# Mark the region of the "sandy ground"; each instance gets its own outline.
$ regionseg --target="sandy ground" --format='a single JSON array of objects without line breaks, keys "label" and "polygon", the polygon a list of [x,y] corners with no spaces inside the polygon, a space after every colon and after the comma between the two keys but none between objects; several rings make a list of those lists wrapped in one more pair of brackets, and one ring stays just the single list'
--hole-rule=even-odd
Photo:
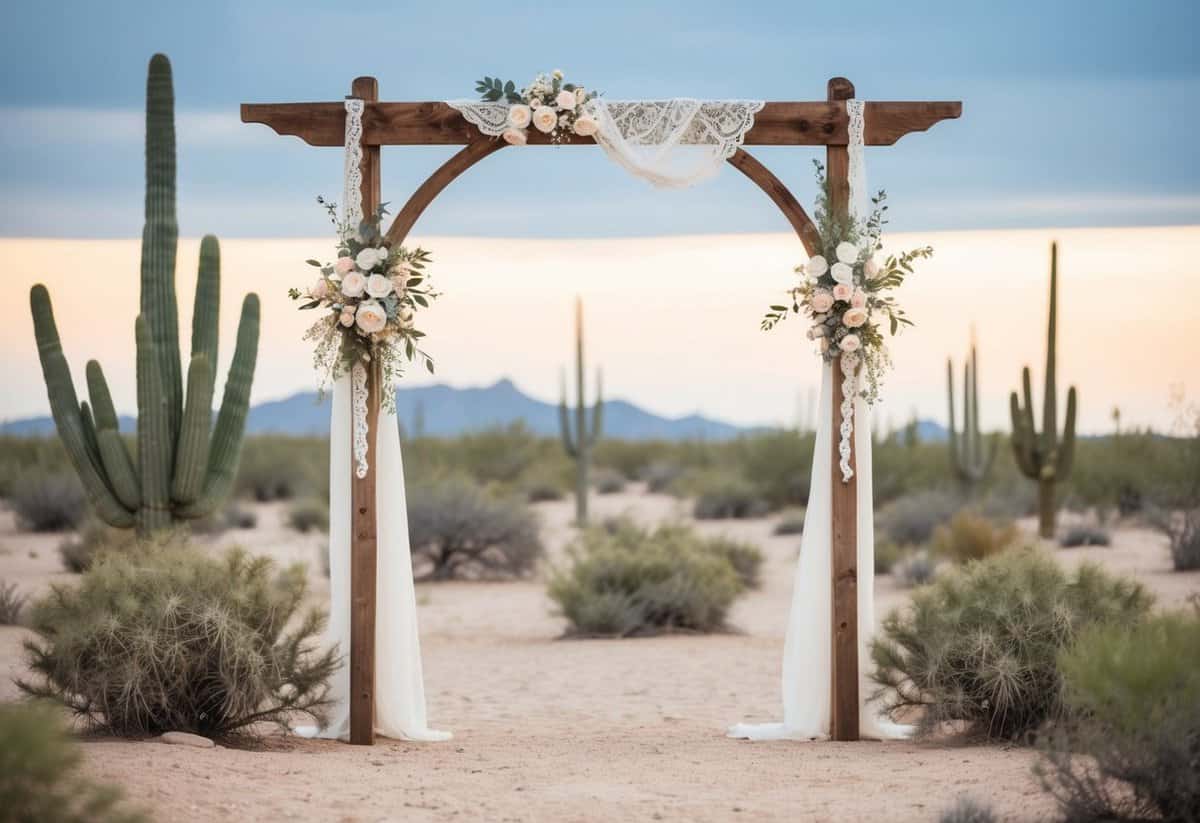
[{"label": "sandy ground", "polygon": [[[86,770],[97,778],[115,781],[165,821],[389,820],[590,821],[863,820],[930,821],[961,792],[990,801],[1005,820],[1043,820],[1053,808],[1031,775],[1032,753],[1019,748],[941,743],[751,743],[724,738],[729,722],[777,719],[779,666],[798,537],[772,537],[772,520],[700,524],[701,529],[756,541],[767,554],[763,588],[740,600],[731,618],[738,631],[724,635],[576,641],[558,639],[563,631],[539,582],[438,584],[418,587],[429,712],[433,726],[456,733],[449,744],[416,744],[384,740],[373,748],[273,736],[261,750],[200,750],[151,742],[85,740]],[[1142,580],[1167,604],[1178,604],[1200,590],[1200,574],[1172,573],[1164,540],[1148,530],[1120,529],[1110,549],[1060,550],[1055,555],[1068,565],[1090,558]],[[19,534],[10,513],[0,511],[0,576],[33,593],[72,577],[60,571],[56,546],[63,537]],[[282,526],[283,507],[262,505],[257,529],[221,538],[282,559],[310,561],[316,598],[328,591],[316,562],[325,538],[297,535]],[[633,492],[594,499],[596,516],[625,513],[647,522],[686,515],[677,500]],[[19,647],[26,630],[0,626],[0,700],[16,699],[10,678],[23,672]],[[552,561],[570,537],[571,502],[539,504]],[[878,613],[903,604],[907,595],[887,576],[877,580]]]}]

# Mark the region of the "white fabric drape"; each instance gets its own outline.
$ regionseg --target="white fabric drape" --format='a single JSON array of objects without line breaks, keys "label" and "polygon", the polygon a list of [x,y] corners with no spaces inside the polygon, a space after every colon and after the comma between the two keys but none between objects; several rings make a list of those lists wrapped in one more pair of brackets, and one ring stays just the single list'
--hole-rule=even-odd
[{"label": "white fabric drape", "polygon": [[[831,583],[832,393],[833,365],[824,363],[810,490],[799,559],[797,564],[782,667],[783,722],[763,724],[736,724],[729,729],[729,736],[754,740],[821,739],[829,736],[832,699],[831,670],[832,587]],[[864,399],[856,399],[855,451],[857,466],[857,536],[860,703],[860,735],[865,738],[888,739],[907,737],[911,730],[881,718],[877,706],[867,698],[875,691],[866,674],[870,671],[869,645],[874,632],[874,555],[871,436],[869,417]]]},{"label": "white fabric drape", "polygon": [[[378,733],[388,737],[425,741],[449,740],[450,733],[430,729],[427,723],[415,595],[408,530],[404,475],[397,417],[381,410],[375,449],[371,456],[375,467],[377,503],[376,674],[375,726]],[[327,640],[347,656],[350,646],[351,440],[351,384],[345,375],[333,385],[330,431],[330,525],[329,538],[331,606]],[[345,660],[330,683],[334,705],[325,728],[306,727],[295,729],[302,735],[346,740],[349,736],[349,668]]]}]

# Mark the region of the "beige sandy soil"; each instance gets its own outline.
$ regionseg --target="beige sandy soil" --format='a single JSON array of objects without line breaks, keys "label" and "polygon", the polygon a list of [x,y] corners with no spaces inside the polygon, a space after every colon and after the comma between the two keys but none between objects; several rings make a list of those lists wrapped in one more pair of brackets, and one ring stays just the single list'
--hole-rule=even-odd
[{"label": "beige sandy soil", "polygon": [[[798,537],[771,537],[772,520],[700,524],[703,530],[754,540],[767,552],[763,589],[740,600],[732,615],[736,634],[621,640],[561,641],[562,626],[538,582],[422,585],[418,594],[430,715],[434,727],[454,730],[455,740],[440,745],[384,741],[372,749],[275,736],[260,750],[200,750],[151,742],[85,741],[86,767],[92,776],[118,782],[166,821],[389,820],[589,821],[861,820],[926,821],[964,792],[991,801],[1006,820],[1042,820],[1052,809],[1030,772],[1033,754],[1020,748],[955,744],[744,742],[723,737],[727,723],[777,718],[779,665]],[[1200,589],[1200,574],[1173,574],[1162,537],[1146,530],[1122,529],[1111,549],[1059,550],[1056,555],[1069,565],[1088,557],[1145,582],[1167,603],[1178,604]],[[60,572],[56,547],[61,537],[18,534],[10,513],[0,513],[0,576],[33,593],[71,576]],[[283,507],[263,505],[255,531],[229,533],[222,539],[283,560],[311,562],[316,597],[327,591],[316,560],[325,539],[294,534],[283,527]],[[627,513],[647,523],[687,514],[672,498],[633,492],[594,499],[596,515]],[[21,628],[0,627],[0,700],[16,699],[11,677],[21,673]],[[571,502],[539,504],[552,559],[559,558],[570,535]],[[880,614],[905,602],[906,593],[887,576],[876,581]]]}]

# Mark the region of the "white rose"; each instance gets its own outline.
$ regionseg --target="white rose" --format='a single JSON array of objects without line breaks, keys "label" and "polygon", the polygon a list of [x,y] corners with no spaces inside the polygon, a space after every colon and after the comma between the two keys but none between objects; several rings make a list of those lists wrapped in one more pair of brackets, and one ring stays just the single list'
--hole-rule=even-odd
[{"label": "white rose", "polygon": [[850,265],[842,262],[837,262],[831,267],[830,272],[832,276],[837,283],[848,284],[853,284],[853,270]]},{"label": "white rose", "polygon": [[366,287],[366,291],[368,295],[374,298],[381,298],[385,297],[393,291],[393,282],[387,277],[380,274],[372,274],[367,280]]},{"label": "white rose", "polygon": [[848,334],[841,339],[838,345],[843,352],[857,352],[861,346],[861,340],[856,334]]},{"label": "white rose", "polygon": [[569,91],[564,89],[557,94],[556,98],[556,102],[559,108],[569,110],[574,109],[576,102],[574,91]]},{"label": "white rose", "polygon": [[836,256],[840,262],[851,265],[857,261],[859,254],[859,248],[852,243],[843,241],[836,248]]},{"label": "white rose", "polygon": [[364,271],[368,271],[374,267],[379,261],[379,256],[376,248],[365,248],[358,253],[355,259],[355,263],[360,270]]},{"label": "white rose", "polygon": [[811,277],[818,278],[827,271],[828,267],[826,259],[820,255],[814,255],[808,262],[806,266],[806,272]]},{"label": "white rose", "polygon": [[400,326],[405,329],[412,329],[415,323],[415,315],[412,308],[406,306],[400,308],[397,314]]},{"label": "white rose", "polygon": [[523,146],[527,144],[527,135],[524,129],[509,128],[502,133],[502,137],[508,144],[516,146]]},{"label": "white rose", "polygon": [[353,312],[349,310],[343,310],[340,315],[339,320],[342,325],[346,327],[353,326],[355,319]]},{"label": "white rose", "polygon": [[544,133],[548,133],[554,130],[558,122],[557,115],[554,109],[546,106],[542,106],[537,108],[533,111],[532,120],[534,126],[540,131]]},{"label": "white rose", "polygon": [[387,320],[386,312],[382,305],[374,301],[365,301],[358,306],[355,321],[359,328],[367,334],[377,333],[385,328]]},{"label": "white rose", "polygon": [[869,257],[864,263],[864,274],[869,278],[875,278],[880,272],[880,267],[873,257]]},{"label": "white rose", "polygon": [[582,115],[576,119],[573,129],[576,134],[583,137],[594,135],[598,130],[598,122],[592,117],[588,115]]},{"label": "white rose", "polygon": [[341,281],[341,293],[347,297],[359,297],[364,293],[366,286],[366,278],[360,273],[356,271],[347,274]]},{"label": "white rose", "polygon": [[863,325],[866,321],[868,316],[867,311],[863,308],[849,308],[843,315],[843,324],[850,328],[857,328]]},{"label": "white rose", "polygon": [[508,119],[509,124],[515,128],[522,129],[528,126],[531,120],[532,114],[532,110],[528,105],[520,104],[514,104],[509,108]]}]

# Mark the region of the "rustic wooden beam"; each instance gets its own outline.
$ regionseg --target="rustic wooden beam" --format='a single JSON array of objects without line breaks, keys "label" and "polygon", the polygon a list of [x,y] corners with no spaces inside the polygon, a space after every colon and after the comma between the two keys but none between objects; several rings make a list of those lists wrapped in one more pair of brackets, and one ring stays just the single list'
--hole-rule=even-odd
[{"label": "rustic wooden beam", "polygon": [[[831,539],[832,599],[831,673],[832,679],[831,719],[831,738],[840,741],[859,740],[858,607],[857,580],[857,474],[844,483],[840,470],[839,435],[843,397],[842,384],[843,375],[840,357],[833,367],[831,439]],[[848,148],[844,145],[828,145],[826,174],[829,182],[829,206],[835,217],[844,219],[848,215],[850,195],[848,175],[849,165]],[[854,97],[854,86],[844,78],[832,78],[828,84],[828,99],[844,107],[841,101]]]},{"label": "rustic wooden beam", "polygon": [[[463,145],[487,139],[456,110],[443,102],[371,102],[365,107],[363,119],[365,145]],[[746,134],[745,145],[846,145],[848,119],[841,101],[817,102],[767,102],[755,118],[754,126]],[[296,136],[313,146],[342,146],[344,135],[344,108],[341,102],[317,102],[311,103],[241,104],[241,121],[267,125],[280,134]],[[926,130],[942,120],[957,118],[961,113],[961,102],[880,102],[866,102],[864,143],[868,145],[891,145],[908,133]],[[549,137],[531,128],[527,133],[530,145],[549,145]],[[562,145],[594,145],[592,138],[576,138]]]},{"label": "rustic wooden beam", "polygon": [[[376,629],[377,553],[376,447],[382,373],[376,361],[368,368],[367,425],[368,470],[363,478],[358,478],[355,468],[352,426],[351,461],[351,539],[350,725],[350,743],[361,745],[373,745],[375,733],[375,651]],[[365,217],[373,214],[380,203],[381,176],[379,146],[364,146],[362,164],[362,211]],[[371,101],[378,99],[378,84],[374,77],[358,77],[352,83],[352,96]]]}]

